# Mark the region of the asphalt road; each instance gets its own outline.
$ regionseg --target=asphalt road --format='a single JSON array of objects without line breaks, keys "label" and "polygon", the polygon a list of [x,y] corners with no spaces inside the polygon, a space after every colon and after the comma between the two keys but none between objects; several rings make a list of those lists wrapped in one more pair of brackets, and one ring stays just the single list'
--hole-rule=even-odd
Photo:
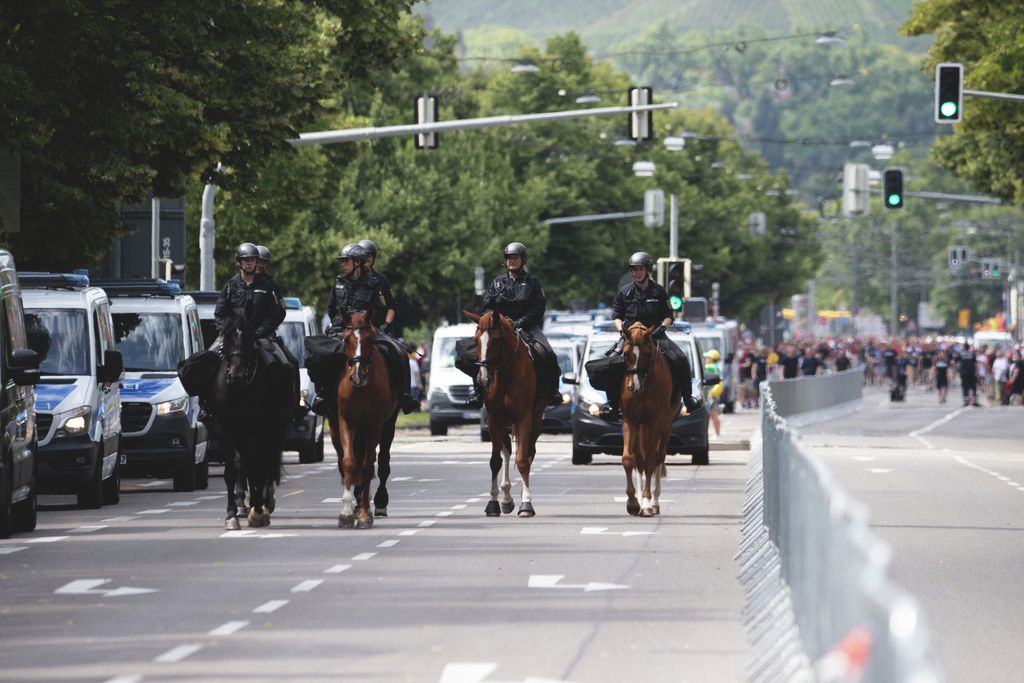
[{"label": "asphalt road", "polygon": [[949,681],[1020,681],[1024,675],[1024,648],[1019,647],[1024,631],[1024,520],[1024,409],[993,406],[962,408],[958,396],[951,394],[948,404],[939,405],[935,393],[911,390],[904,404],[890,404],[887,394],[876,390],[865,395],[865,409],[846,417],[802,428],[803,443],[824,460],[846,490],[870,507],[874,531],[893,546],[892,577],[920,600],[932,637],[934,651]]},{"label": "asphalt road", "polygon": [[[484,517],[489,481],[488,456],[473,427],[440,439],[413,432],[401,434],[394,450],[390,514],[365,531],[337,529],[340,489],[333,451],[322,464],[300,465],[290,456],[271,528],[223,532],[224,485],[212,476],[209,491],[175,495],[168,481],[125,480],[121,505],[94,511],[78,510],[48,496],[37,531],[0,542],[0,671],[3,681],[293,681],[441,681],[448,683],[511,681],[741,681],[748,651],[740,619],[743,597],[734,562],[747,467],[746,451],[713,450],[711,466],[690,466],[688,458],[671,458],[662,494],[662,515],[650,520],[625,514],[624,475],[616,457],[598,456],[590,467],[571,466],[568,436],[543,436],[531,483],[536,518]],[[754,415],[733,422],[753,429]]]}]

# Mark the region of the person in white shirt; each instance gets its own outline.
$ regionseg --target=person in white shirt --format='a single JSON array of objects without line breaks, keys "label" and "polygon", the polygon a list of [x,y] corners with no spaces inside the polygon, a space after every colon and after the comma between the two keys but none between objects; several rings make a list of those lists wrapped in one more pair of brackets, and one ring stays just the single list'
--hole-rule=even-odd
[{"label": "person in white shirt", "polygon": [[1004,391],[1003,390],[1009,375],[1010,365],[1009,354],[998,354],[993,362],[992,371],[994,383],[994,392],[993,397],[996,402],[1002,403]]}]

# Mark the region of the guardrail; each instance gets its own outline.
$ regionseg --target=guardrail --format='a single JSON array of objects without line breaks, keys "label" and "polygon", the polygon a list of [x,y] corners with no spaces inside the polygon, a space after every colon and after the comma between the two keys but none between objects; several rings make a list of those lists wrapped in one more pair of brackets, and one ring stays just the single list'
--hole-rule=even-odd
[{"label": "guardrail", "polygon": [[862,382],[860,369],[842,373],[762,384],[762,416],[760,445],[752,452],[741,547],[737,557],[748,596],[744,619],[752,649],[747,678],[753,681],[841,681],[929,683],[942,680],[930,652],[929,639],[916,601],[888,579],[890,547],[869,530],[867,507],[848,496],[821,463],[800,447],[797,432],[784,416],[840,408],[860,399]]}]

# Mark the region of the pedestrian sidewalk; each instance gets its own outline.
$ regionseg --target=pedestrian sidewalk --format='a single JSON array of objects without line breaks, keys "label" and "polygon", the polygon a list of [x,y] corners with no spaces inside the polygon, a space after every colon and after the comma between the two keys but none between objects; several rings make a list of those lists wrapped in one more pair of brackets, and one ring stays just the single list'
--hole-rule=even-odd
[{"label": "pedestrian sidewalk", "polygon": [[713,426],[709,425],[709,450],[714,451],[722,451],[749,450],[751,443],[751,437],[759,425],[761,417],[760,409],[746,409],[737,407],[735,412],[730,414],[720,414],[721,430],[719,439],[713,439],[714,431]]}]

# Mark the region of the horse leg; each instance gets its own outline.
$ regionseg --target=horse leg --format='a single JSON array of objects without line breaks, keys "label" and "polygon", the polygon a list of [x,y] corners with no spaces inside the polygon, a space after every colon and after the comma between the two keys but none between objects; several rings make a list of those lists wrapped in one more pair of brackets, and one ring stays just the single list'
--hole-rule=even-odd
[{"label": "horse leg", "polygon": [[[239,473],[239,466],[233,445],[222,442],[221,446],[225,449],[224,466],[224,478],[227,496],[227,504],[224,530],[240,530],[241,526],[238,519],[239,507],[237,492]],[[244,505],[244,494],[242,498]]]},{"label": "horse leg", "polygon": [[249,527],[260,528],[270,525],[270,516],[266,509],[266,498],[270,479],[267,475],[267,468],[265,456],[270,454],[266,449],[274,447],[263,442],[259,435],[253,435],[245,439],[246,456],[244,471],[247,478],[250,500],[248,518]]},{"label": "horse leg", "polygon": [[358,464],[361,492],[358,497],[358,512],[356,524],[356,529],[367,529],[373,526],[374,517],[370,508],[370,490],[374,469],[374,456],[377,444],[380,438],[380,425],[376,429],[366,428],[358,435],[356,446],[360,455]]},{"label": "horse leg", "polygon": [[532,517],[536,514],[532,504],[532,497],[529,487],[529,480],[532,463],[536,452],[536,442],[539,437],[541,420],[537,414],[528,417],[517,429],[517,434],[526,438],[517,438],[517,447],[516,462],[523,484],[522,500],[518,513],[519,517]]},{"label": "horse leg", "polygon": [[389,500],[389,496],[386,486],[387,480],[391,473],[390,460],[390,448],[394,439],[398,410],[385,422],[382,431],[380,445],[377,456],[377,474],[379,481],[373,500],[374,506],[374,515],[380,517],[386,517]]},{"label": "horse leg", "polygon": [[623,450],[622,461],[627,483],[626,489],[627,501],[626,507],[628,514],[637,516],[640,512],[640,505],[637,500],[633,474],[635,465],[634,454],[638,449],[635,443],[636,431],[629,420],[623,420]]},{"label": "horse leg", "polygon": [[[512,442],[512,438],[511,433],[503,429],[501,432],[501,448],[500,452],[502,461],[501,506],[501,513],[510,514],[514,508],[514,502],[511,493],[510,466]],[[492,431],[492,439],[494,439],[493,433]]]},{"label": "horse leg", "polygon": [[652,503],[652,494],[651,489],[652,479],[654,475],[655,451],[657,447],[657,443],[650,425],[642,425],[640,429],[639,441],[642,454],[640,460],[641,468],[638,468],[641,474],[642,494],[640,516],[645,517],[650,517],[654,515]]},{"label": "horse leg", "polygon": [[339,437],[342,448],[339,452],[339,467],[342,479],[342,494],[341,509],[338,520],[339,528],[355,528],[355,507],[356,501],[355,492],[357,477],[357,455],[355,451],[354,435],[347,423],[343,420],[339,420],[339,426],[341,433]]},{"label": "horse leg", "polygon": [[498,501],[499,488],[498,483],[498,475],[501,470],[504,452],[503,446],[504,440],[504,428],[495,431],[496,424],[489,413],[489,423],[492,451],[490,461],[491,480],[490,499],[485,509],[485,515],[489,517],[500,517],[502,509]]},{"label": "horse leg", "polygon": [[654,485],[652,503],[653,515],[660,515],[660,505],[661,479],[667,475],[666,459],[667,455],[668,433],[671,427],[669,423],[662,431],[661,436],[657,443]]}]

